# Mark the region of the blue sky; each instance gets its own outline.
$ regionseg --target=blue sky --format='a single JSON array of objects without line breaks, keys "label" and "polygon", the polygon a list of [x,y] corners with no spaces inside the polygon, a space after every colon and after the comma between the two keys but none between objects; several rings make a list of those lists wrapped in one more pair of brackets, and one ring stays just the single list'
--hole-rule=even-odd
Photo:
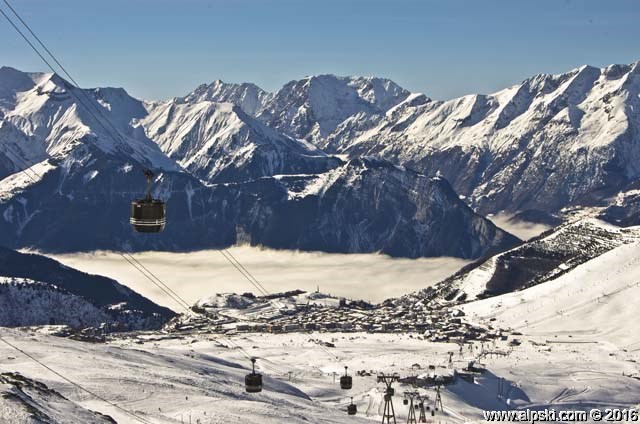
[{"label": "blue sky", "polygon": [[[640,60],[640,0],[506,0],[502,1],[466,0],[115,0],[102,1],[72,0],[9,0],[83,86],[123,86],[134,96],[150,99],[162,99],[185,94],[201,83],[219,79],[232,82],[252,81],[268,90],[275,90],[290,80],[313,74],[370,75],[388,77],[410,90],[424,93],[436,99],[446,99],[470,93],[495,91],[540,72],[563,72],[586,63],[599,66]],[[46,70],[45,66],[0,16],[0,63],[24,70]]]}]

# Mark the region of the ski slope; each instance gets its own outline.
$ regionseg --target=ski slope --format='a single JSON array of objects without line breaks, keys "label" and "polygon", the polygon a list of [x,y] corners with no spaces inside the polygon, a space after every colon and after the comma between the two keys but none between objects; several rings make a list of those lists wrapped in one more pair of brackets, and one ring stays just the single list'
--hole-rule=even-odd
[{"label": "ski slope", "polygon": [[466,312],[482,318],[494,318],[501,326],[514,328],[531,335],[564,336],[611,343],[620,348],[631,345],[640,346],[640,333],[636,330],[637,316],[634,299],[640,299],[640,241],[634,240],[609,251],[581,265],[553,280],[525,290],[475,302],[464,306]]},{"label": "ski slope", "polygon": [[[272,423],[293,422],[342,423],[341,411],[310,400],[306,394],[282,378],[265,377],[266,390],[259,394],[244,393],[244,377],[248,372],[249,361],[237,350],[228,349],[215,340],[192,343],[195,339],[159,344],[152,339],[145,345],[108,346],[77,342],[35,333],[28,335],[15,330],[1,329],[1,335],[66,377],[113,403],[154,423],[180,423],[186,421],[209,423]],[[84,408],[111,416],[117,423],[135,423],[140,421],[113,406],[92,397],[1,343],[0,354],[3,373],[10,370],[42,382],[54,389],[70,400],[65,407],[69,413],[85,413]],[[0,418],[22,413],[21,406],[0,397]],[[39,410],[56,409],[52,402],[39,398]],[[352,422],[364,422],[357,418]]]},{"label": "ski slope", "polygon": [[[452,373],[448,365],[448,352],[454,352],[452,366],[459,368],[475,358],[489,369],[472,384],[461,379],[443,389],[444,412],[434,418],[442,423],[483,422],[482,411],[528,408],[587,409],[594,407],[634,407],[640,404],[639,353],[620,349],[608,342],[576,343],[565,334],[522,336],[523,344],[514,348],[508,356],[490,356],[479,352],[509,351],[508,341],[466,346],[460,352],[455,344],[429,342],[420,336],[403,334],[330,333],[250,334],[226,337],[195,332],[182,334],[144,333],[115,339],[106,345],[75,342],[34,332],[2,329],[0,334],[54,369],[106,399],[155,423],[199,423],[310,423],[380,422],[383,407],[381,386],[375,381],[378,373],[397,373],[402,377],[425,374],[428,365],[434,365],[438,374]],[[119,423],[139,422],[125,413],[84,393],[0,343],[1,372],[19,372],[26,377],[41,381],[73,403],[66,406],[78,414],[94,411],[111,416]],[[245,394],[242,385],[249,363],[243,352],[259,357],[257,369],[265,375],[265,391],[257,395]],[[348,392],[339,389],[338,378],[346,364],[352,374],[365,369],[371,376],[354,376],[354,388]],[[407,407],[402,404],[403,391],[414,390],[409,384],[396,384],[395,408],[398,422],[406,421]],[[357,417],[347,417],[345,410],[352,395],[359,411]],[[20,407],[2,398],[0,408],[3,413]],[[434,399],[434,389],[419,389],[422,393]],[[41,398],[39,402],[45,412],[52,407]],[[499,383],[503,378],[504,388],[500,399]]]}]

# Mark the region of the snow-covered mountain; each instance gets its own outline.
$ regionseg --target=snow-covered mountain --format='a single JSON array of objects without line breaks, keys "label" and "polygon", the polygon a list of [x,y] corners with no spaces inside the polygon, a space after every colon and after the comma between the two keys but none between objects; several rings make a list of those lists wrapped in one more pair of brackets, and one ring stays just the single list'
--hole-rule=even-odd
[{"label": "snow-covered mountain", "polygon": [[[179,170],[179,165],[159,153],[151,138],[165,153],[203,181],[233,181],[277,174],[316,173],[334,168],[339,162],[325,154],[342,153],[354,158],[372,154],[430,175],[442,175],[479,213],[514,212],[562,214],[564,207],[614,205],[601,216],[614,222],[636,223],[640,218],[630,201],[638,179],[640,112],[640,64],[614,65],[601,69],[587,66],[559,75],[537,75],[507,89],[488,95],[471,95],[447,101],[433,101],[422,94],[412,94],[386,79],[366,77],[313,76],[289,83],[272,95],[251,84],[230,84],[219,81],[200,86],[190,94],[167,102],[141,103],[117,89],[86,90],[128,140],[124,143],[110,140],[101,125],[76,107],[64,79],[46,74],[26,74],[7,67],[0,70],[0,137],[12,141],[0,143],[0,175],[7,175],[29,163],[40,161],[83,136],[96,138],[93,143],[103,151],[133,153],[134,159],[165,169]],[[610,199],[621,193],[632,192],[629,196],[612,204]],[[303,142],[302,138],[322,149],[324,153]],[[20,146],[5,147],[18,141]]]},{"label": "snow-covered mountain", "polygon": [[148,136],[157,142],[163,151],[200,179],[210,182],[240,181],[278,174],[319,173],[337,166],[341,161],[336,158],[329,157],[322,151],[309,144],[292,139],[279,133],[253,118],[243,111],[241,107],[230,103],[218,103],[207,101],[188,103],[172,101],[154,107],[148,116],[140,121]]},{"label": "snow-covered mountain", "polygon": [[495,249],[512,246],[517,240],[498,229],[486,219],[475,214],[461,201],[444,180],[432,183],[425,177],[381,161],[355,160],[326,173],[265,177],[254,180],[208,186],[186,173],[164,172],[157,179],[155,194],[167,201],[168,225],[163,233],[150,236],[133,232],[128,222],[130,203],[142,190],[141,165],[118,156],[100,155],[90,145],[75,149],[64,159],[50,159],[34,168],[42,178],[34,182],[19,172],[1,181],[0,228],[0,243],[13,247],[34,246],[47,251],[70,251],[104,249],[144,249],[183,250],[219,247],[242,243],[280,248],[342,252],[384,252],[399,256],[435,256],[446,255],[475,258]]},{"label": "snow-covered mountain", "polygon": [[339,77],[332,75],[319,75],[289,82],[270,98],[257,114],[259,119],[281,132],[296,138],[302,138],[322,146],[323,140],[333,132],[337,126],[350,117],[362,115],[380,115],[408,97],[410,93],[390,80],[371,77]]},{"label": "snow-covered mountain", "polygon": [[[7,133],[0,133],[4,153],[9,149],[10,153],[4,155],[18,170],[34,163],[21,160],[44,160],[43,153],[52,158],[66,158],[76,147],[92,146],[96,152],[107,155],[128,157],[146,166],[164,170],[179,171],[180,167],[162,153],[156,143],[146,137],[142,128],[129,125],[133,119],[142,117],[145,112],[143,104],[127,95],[124,90],[111,88],[90,90],[77,89],[55,74],[22,72],[4,66],[0,70],[0,114]],[[21,143],[23,150],[27,149],[32,153],[20,155],[20,151],[11,151],[11,147],[4,137],[15,142],[16,138],[22,137],[30,140],[29,144]]]},{"label": "snow-covered mountain", "polygon": [[443,281],[416,294],[407,296],[410,301],[443,301],[455,303],[468,302],[480,299],[523,290],[555,279],[579,266],[623,245],[640,242],[640,227],[621,228],[596,219],[584,219],[575,222],[564,224],[541,235],[521,245],[462,268],[459,272]]},{"label": "snow-covered mountain", "polygon": [[[32,246],[49,251],[108,249],[150,249],[185,250],[226,246],[243,242],[274,247],[341,252],[385,252],[398,256],[451,255],[471,259],[503,247],[510,247],[517,241],[468,209],[444,181],[429,183],[426,177],[382,161],[356,160],[346,164],[307,143],[282,135],[243,112],[239,106],[208,101],[190,102],[143,103],[129,96],[124,90],[111,88],[84,90],[89,99],[76,100],[74,89],[57,75],[24,73],[3,67],[2,92],[3,127],[24,137],[0,140],[4,147],[16,142],[34,144],[32,162],[41,160],[28,169],[23,161],[7,162],[7,172],[18,170],[0,181],[0,243],[12,248]],[[134,233],[128,223],[129,203],[145,189],[140,171],[151,166],[158,174],[154,193],[167,201],[168,224],[165,233],[150,236]],[[360,87],[361,96],[374,104],[387,105],[390,100],[377,92],[375,84],[367,91]],[[88,102],[95,106],[90,109],[83,107]]]},{"label": "snow-covered mountain", "polygon": [[303,176],[277,176],[257,181],[255,185],[276,186],[273,192],[274,202],[266,207],[250,207],[251,221],[247,222],[245,228],[256,228],[256,222],[262,222],[260,231],[251,236],[250,242],[274,247],[349,253],[356,252],[381,252],[394,256],[449,256],[473,258],[517,244],[518,239],[496,227],[486,219],[476,214],[460,199],[445,180],[425,176],[381,160],[362,158],[355,159],[340,167],[323,174]]},{"label": "snow-covered mountain", "polygon": [[244,83],[240,84],[232,83],[226,83],[220,80],[217,80],[210,84],[203,84],[198,87],[192,92],[183,97],[173,99],[177,103],[199,103],[205,101],[220,103],[231,103],[237,105],[247,114],[253,116],[268,102],[273,95],[263,90],[254,84],[250,83]]},{"label": "snow-covered mountain", "polygon": [[559,75],[537,75],[517,85],[490,95],[471,95],[447,101],[431,101],[423,96],[413,95],[387,112],[382,119],[368,117],[358,121],[345,122],[327,137],[326,145],[333,151],[357,156],[365,154],[381,156],[429,174],[441,173],[481,213],[533,210],[556,212],[568,205],[600,204],[639,177],[640,137],[640,61],[629,65],[613,65],[603,69],[587,66]]},{"label": "snow-covered mountain", "polygon": [[[618,193],[633,190],[640,175],[638,161],[640,154],[640,62],[627,65],[612,65],[602,69],[586,66],[558,75],[539,74],[519,84],[489,95],[475,94],[446,101],[434,101],[421,94],[412,94],[388,80],[374,78],[340,77],[321,75],[290,82],[266,100],[254,114],[273,129],[295,138],[308,140],[328,153],[348,154],[352,158],[368,155],[378,156],[431,175],[442,174],[478,212],[486,214],[506,211],[511,213],[562,214],[565,207],[586,206],[607,207]],[[619,205],[616,211],[601,216],[640,224],[640,215]]]},{"label": "snow-covered mountain", "polygon": [[0,326],[67,325],[75,328],[96,327],[103,323],[116,330],[158,329],[175,314],[168,309],[157,305],[135,292],[113,280],[105,277],[87,274],[65,266],[54,260],[40,255],[22,253],[0,247]]}]

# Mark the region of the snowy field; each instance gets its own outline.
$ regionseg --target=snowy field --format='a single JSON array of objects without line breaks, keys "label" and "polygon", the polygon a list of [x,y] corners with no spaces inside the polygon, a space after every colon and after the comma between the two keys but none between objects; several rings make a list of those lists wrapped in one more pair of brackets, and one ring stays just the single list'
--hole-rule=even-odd
[{"label": "snowy field", "polygon": [[[637,329],[636,299],[640,298],[640,241],[622,245],[546,283],[528,289],[464,305],[466,319],[522,332],[503,340],[463,345],[430,342],[414,334],[316,333],[218,335],[205,333],[124,335],[106,344],[83,343],[26,330],[0,329],[0,335],[60,373],[150,423],[258,423],[313,423],[380,422],[382,409],[381,385],[376,382],[376,373],[397,373],[403,377],[422,374],[433,364],[441,375],[463,367],[472,359],[486,366],[487,371],[470,383],[460,378],[443,390],[444,413],[438,412],[434,422],[483,422],[483,410],[529,409],[582,410],[611,407],[630,408],[640,407],[640,333]],[[61,393],[68,401],[51,404],[52,400],[30,392],[29,405],[52,415],[78,417],[97,411],[113,416],[119,424],[141,422],[113,406],[90,396],[0,342],[0,372],[16,372],[42,382]],[[259,357],[257,369],[265,375],[265,391],[259,395],[244,394],[242,383],[249,366],[247,356]],[[354,387],[349,393],[339,389],[333,373],[341,373],[346,364],[352,373],[363,369],[372,376],[354,376]],[[14,398],[0,397],[0,422],[20,415],[24,409]],[[398,383],[394,399],[398,422],[406,422],[407,407],[402,404],[402,393],[412,388]],[[345,409],[352,395],[359,411],[358,417],[347,417]],[[434,389],[420,389],[433,402]],[[320,346],[318,340],[332,343],[335,347]],[[0,391],[12,390],[0,383]],[[452,363],[447,352],[453,352]]]},{"label": "snowy field", "polygon": [[[423,373],[428,365],[448,367],[448,351],[455,351],[453,365],[458,367],[475,358],[480,348],[477,344],[459,354],[456,345],[431,343],[404,335],[338,334],[235,335],[232,344],[221,336],[197,335],[174,338],[151,335],[145,340],[121,340],[105,346],[3,329],[0,333],[13,343],[26,350],[55,370],[106,399],[155,423],[241,423],[320,423],[379,422],[382,411],[382,391],[375,377],[376,372],[398,373],[403,377]],[[484,358],[483,363],[489,369],[472,384],[460,379],[443,390],[444,413],[436,414],[436,422],[483,422],[482,410],[553,407],[557,410],[582,409],[594,407],[632,407],[640,404],[640,380],[622,376],[637,372],[638,353],[623,352],[607,344],[574,344],[570,341],[551,344],[538,337],[526,338],[525,343],[514,349],[508,357]],[[75,410],[80,407],[110,415],[119,423],[134,423],[138,421],[115,407],[93,398],[1,344],[2,368],[43,382],[70,400]],[[244,394],[242,383],[249,364],[242,351],[233,345],[259,358],[257,369],[265,375],[265,390],[259,395]],[[373,371],[372,376],[354,377],[354,388],[347,392],[340,389],[332,374],[341,372],[344,364],[351,369]],[[402,404],[402,392],[413,389],[409,385],[396,384],[395,408],[399,422],[406,422],[407,407]],[[17,406],[6,400],[0,402],[0,419],[14,416]],[[356,417],[348,417],[344,411],[352,395],[360,413]],[[312,338],[334,343],[336,347],[320,349]],[[59,406],[55,409],[40,400],[37,407],[72,414]],[[499,342],[486,348],[507,351],[507,342]],[[422,394],[434,399],[434,389],[420,389]],[[503,400],[498,397],[500,379],[504,379]]]},{"label": "snowy field", "polygon": [[[333,254],[314,252],[279,251],[249,247],[234,247],[229,250],[262,284],[271,293],[299,289],[314,292],[319,285],[321,291],[332,295],[377,302],[424,288],[437,282],[455,272],[469,262],[455,258],[398,259],[376,254]],[[256,290],[218,251],[209,250],[186,253],[152,252],[133,254],[137,259],[188,302],[195,303],[198,299],[218,293],[229,292],[241,293]],[[64,264],[83,271],[111,277],[157,303],[180,311],[165,295],[119,255],[110,251],[78,254],[48,255]]]},{"label": "snowy field", "polygon": [[[484,422],[483,410],[554,409],[558,411],[640,407],[640,333],[637,328],[637,301],[640,296],[640,241],[632,239],[552,280],[522,291],[464,304],[465,320],[510,330],[508,339],[464,344],[434,343],[416,334],[312,333],[219,335],[203,332],[122,334],[106,344],[84,343],[47,335],[44,330],[0,329],[0,335],[58,372],[104,399],[98,400],[0,342],[0,373],[15,372],[43,383],[64,397],[26,387],[17,398],[15,387],[0,378],[0,422],[28,422],[28,411],[39,410],[61,423],[104,422],[93,411],[112,416],[118,423],[196,424],[219,423],[350,423],[380,422],[383,406],[382,386],[376,380],[377,373],[397,373],[402,377],[424,375],[432,365],[440,376],[462,369],[472,360],[486,367],[486,372],[476,376],[473,383],[460,378],[442,390],[444,409],[428,422],[451,423]],[[269,288],[267,278],[278,279],[278,268],[294,275],[306,266],[335,276],[354,263],[336,265],[331,255],[260,251],[242,248],[232,250]],[[160,273],[180,256],[184,279],[207,276],[230,266],[213,252],[190,254],[138,254],[138,258]],[[378,256],[379,264],[366,255],[349,255],[366,277],[385,271],[388,279],[401,273],[389,264],[397,261]],[[257,368],[265,377],[265,390],[259,394],[245,394],[242,380],[249,370],[248,356],[258,357]],[[111,253],[67,256],[67,264],[93,264],[95,273],[119,263]],[[394,405],[398,422],[406,422],[408,409],[402,402],[403,392],[415,389],[406,384],[395,384]],[[337,379],[346,365],[354,377],[354,388],[349,391],[340,390]],[[345,411],[351,397],[358,408],[358,416],[348,417]],[[433,388],[418,388],[432,407],[435,393]],[[277,291],[297,287],[294,277],[281,278],[288,286],[277,286]],[[406,262],[423,265],[424,276],[432,269],[426,260]],[[420,273],[417,266],[403,271],[411,275]],[[359,274],[354,272],[338,281],[349,281]],[[371,375],[354,375],[362,370]]]}]

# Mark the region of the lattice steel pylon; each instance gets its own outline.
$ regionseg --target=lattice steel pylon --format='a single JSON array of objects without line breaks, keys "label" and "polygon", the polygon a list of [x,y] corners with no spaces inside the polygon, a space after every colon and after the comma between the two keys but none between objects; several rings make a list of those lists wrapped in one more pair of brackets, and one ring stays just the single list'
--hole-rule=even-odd
[{"label": "lattice steel pylon", "polygon": [[438,410],[443,411],[443,406],[441,394],[441,385],[437,385],[436,387],[435,406],[435,410],[438,411]]},{"label": "lattice steel pylon", "polygon": [[425,408],[425,402],[429,400],[428,396],[425,396],[419,395],[416,400],[418,401],[418,405],[420,412],[418,423],[427,423],[426,413]]},{"label": "lattice steel pylon", "polygon": [[417,424],[415,412],[414,401],[419,397],[419,393],[416,391],[410,391],[408,392],[404,392],[404,397],[408,402],[409,408],[409,412],[407,420],[407,424]]},{"label": "lattice steel pylon", "polygon": [[397,424],[395,413],[393,405],[392,398],[395,392],[392,386],[393,383],[399,381],[400,378],[398,374],[386,375],[388,374],[378,374],[377,379],[378,383],[385,383],[386,389],[385,387],[384,398],[385,403],[382,418],[382,424],[386,423],[390,424],[392,418],[394,424]]}]

